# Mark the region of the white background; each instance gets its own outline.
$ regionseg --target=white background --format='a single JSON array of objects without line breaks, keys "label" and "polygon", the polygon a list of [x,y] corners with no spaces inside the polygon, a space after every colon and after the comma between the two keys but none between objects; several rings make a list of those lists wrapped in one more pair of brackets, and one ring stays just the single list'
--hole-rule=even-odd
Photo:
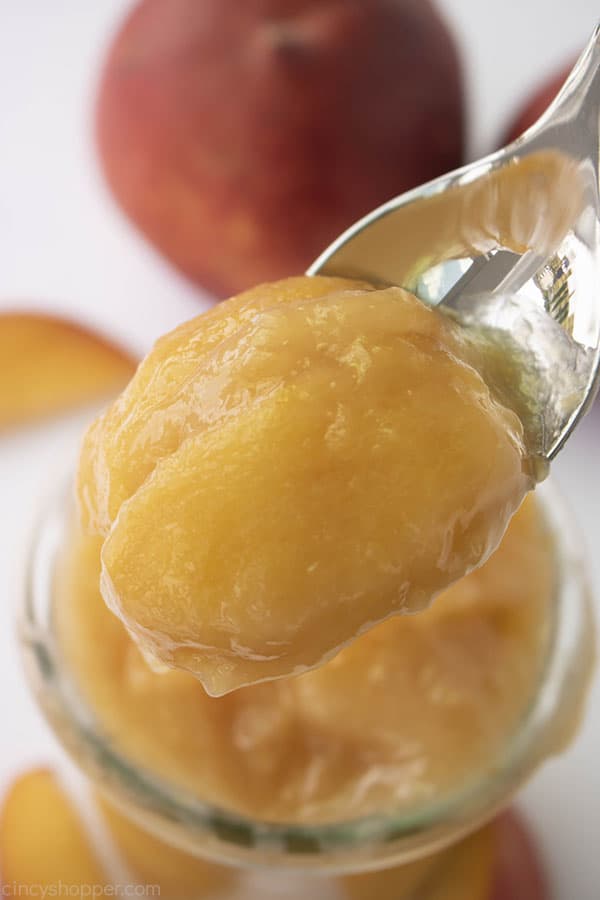
[{"label": "white background", "polygon": [[[114,335],[137,351],[143,351],[158,334],[200,310],[205,299],[152,251],[116,210],[96,167],[90,131],[92,103],[99,62],[111,34],[128,3],[117,0],[0,0],[0,308],[34,306],[65,312]],[[531,89],[578,51],[595,25],[592,0],[519,0],[494,4],[480,0],[444,0],[443,6],[462,47],[467,77],[470,113],[470,156],[480,155],[495,147],[511,114]],[[23,686],[15,645],[13,621],[20,588],[21,562],[34,511],[73,455],[83,417],[0,438],[0,792],[14,774],[31,762],[46,762],[58,752]],[[586,724],[574,747],[559,761],[548,764],[524,793],[524,805],[539,834],[556,887],[556,900],[599,900],[600,862],[597,840],[600,829],[600,684],[596,678]],[[600,411],[598,407],[581,427],[554,469],[577,514],[590,555],[597,594],[600,598],[599,538],[600,484],[599,475]]]}]

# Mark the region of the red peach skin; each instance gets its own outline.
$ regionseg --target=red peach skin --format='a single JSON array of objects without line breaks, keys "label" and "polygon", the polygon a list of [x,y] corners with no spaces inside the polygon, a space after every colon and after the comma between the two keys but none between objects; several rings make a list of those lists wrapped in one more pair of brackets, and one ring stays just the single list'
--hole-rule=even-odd
[{"label": "red peach skin", "polygon": [[255,284],[302,272],[342,230],[380,203],[463,163],[464,108],[460,66],[453,40],[431,0],[143,0],[136,5],[112,44],[102,75],[97,108],[97,139],[105,175],[121,207],[159,250],[192,279],[219,296],[234,294]]},{"label": "red peach skin", "polygon": [[550,900],[551,896],[540,858],[531,835],[519,816],[512,811],[502,815],[496,823],[497,835],[497,858],[494,884],[490,900]]}]

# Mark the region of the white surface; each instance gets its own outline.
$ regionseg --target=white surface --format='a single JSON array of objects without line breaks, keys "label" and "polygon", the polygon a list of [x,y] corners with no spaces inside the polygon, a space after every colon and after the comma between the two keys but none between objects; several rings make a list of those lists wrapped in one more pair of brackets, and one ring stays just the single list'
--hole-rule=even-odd
[{"label": "white surface", "polygon": [[[90,131],[90,110],[100,56],[126,3],[121,0],[52,0],[4,0],[0,5],[0,306],[34,306],[67,312],[112,334],[141,351],[160,333],[201,308],[199,292],[170,269],[119,214],[101,180],[95,162]],[[494,5],[475,0],[444,0],[445,7],[464,50],[471,105],[471,156],[492,150],[514,109],[532,87],[577,51],[595,24],[591,0],[571,0],[566,6],[553,0],[524,0]],[[45,762],[58,752],[24,688],[15,648],[13,615],[19,592],[20,563],[33,515],[58,472],[65,469],[81,426],[81,419],[0,438],[0,580],[3,602],[0,612],[0,792],[8,778],[31,762]],[[585,726],[573,749],[561,759],[548,765],[525,792],[524,804],[542,839],[544,851],[556,885],[556,900],[599,900],[600,860],[596,847],[600,826],[600,682],[596,679]],[[600,597],[600,568],[598,560],[600,489],[598,474],[600,415],[599,409],[581,428],[556,466],[559,481],[566,487],[591,551],[594,581]]]}]

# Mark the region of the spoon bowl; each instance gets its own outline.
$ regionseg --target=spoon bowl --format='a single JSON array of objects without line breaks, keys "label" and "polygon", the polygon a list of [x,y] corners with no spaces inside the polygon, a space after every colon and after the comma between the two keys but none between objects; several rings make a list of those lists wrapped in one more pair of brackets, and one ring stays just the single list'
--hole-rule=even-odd
[{"label": "spoon bowl", "polygon": [[464,324],[471,339],[487,351],[483,356],[501,396],[520,414],[530,451],[544,464],[556,455],[594,399],[600,383],[600,29],[599,25],[556,99],[536,124],[504,149],[391,200],[356,223],[331,244],[309,269],[307,273],[358,278],[380,286],[397,285],[408,289],[429,305],[438,306]]}]

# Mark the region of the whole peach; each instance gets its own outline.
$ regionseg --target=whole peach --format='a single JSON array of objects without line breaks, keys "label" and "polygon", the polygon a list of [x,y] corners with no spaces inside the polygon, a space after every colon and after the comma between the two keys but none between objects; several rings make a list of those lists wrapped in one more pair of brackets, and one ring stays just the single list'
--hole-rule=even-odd
[{"label": "whole peach", "polygon": [[156,247],[192,279],[218,295],[232,294],[255,283],[301,272],[335,236],[366,212],[401,192],[461,164],[463,157],[463,97],[460,65],[453,41],[431,0],[142,0],[133,10],[112,44],[102,75],[97,110],[97,135],[104,172],[120,205]]}]

